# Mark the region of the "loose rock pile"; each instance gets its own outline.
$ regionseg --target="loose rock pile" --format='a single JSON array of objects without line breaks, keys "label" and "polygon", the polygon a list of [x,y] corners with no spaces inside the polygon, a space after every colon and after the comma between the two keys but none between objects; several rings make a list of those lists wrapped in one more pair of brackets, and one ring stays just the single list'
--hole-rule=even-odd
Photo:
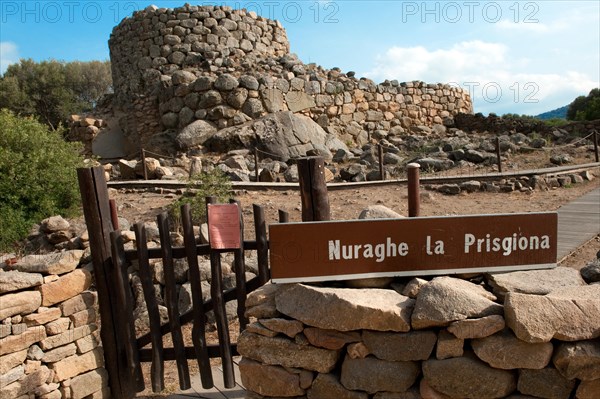
[{"label": "loose rock pile", "polygon": [[249,295],[247,315],[256,320],[239,337],[238,350],[243,356],[240,366],[243,382],[253,398],[269,397],[328,398],[474,398],[566,398],[592,399],[600,396],[600,289],[597,279],[588,284],[575,269],[559,267],[551,270],[520,272],[480,276],[470,280],[452,277],[436,277],[429,281],[417,277],[405,284],[394,283],[387,289],[375,288],[361,289],[297,284],[283,285],[267,285]]},{"label": "loose rock pile", "polygon": [[[108,375],[105,369],[97,322],[97,294],[89,289],[92,282],[91,265],[82,261],[83,250],[67,250],[45,255],[28,255],[17,261],[10,259],[0,259],[0,339],[0,399],[35,398],[47,399],[70,398],[104,398],[109,396]],[[49,237],[63,234],[70,226],[61,218],[51,218],[41,224]]]},{"label": "loose rock pile", "polygon": [[[234,181],[255,181],[255,154],[246,148],[258,148],[258,180],[265,182],[298,182],[295,159],[307,153],[324,157],[331,181],[349,181],[354,182],[380,180],[378,145],[371,142],[365,144],[360,148],[349,148],[333,135],[326,132],[308,118],[282,111],[237,128],[223,129],[208,136],[201,134],[205,121],[195,121],[180,133],[213,151],[194,156],[182,155],[178,158],[158,157],[146,157],[146,167],[149,179],[169,179],[184,180],[193,171],[210,171],[216,167],[220,169]],[[436,125],[431,129],[421,125],[419,133],[396,135],[391,133],[378,137],[381,146],[384,175],[386,179],[403,178],[408,163],[415,162],[421,164],[421,174],[455,170],[454,175],[459,173],[474,174],[494,171],[497,163],[495,137],[485,133],[467,133],[459,129]],[[593,160],[593,147],[588,140],[581,140],[575,136],[556,131],[564,147],[557,149],[549,143],[552,137],[545,138],[535,133],[528,135],[518,133],[499,136],[502,162],[505,172],[530,168],[524,164],[519,164],[518,155],[536,152],[548,160],[544,166],[571,165],[575,157]],[[483,190],[498,192],[520,191],[566,186],[594,178],[588,173],[545,181],[541,178],[534,179],[522,177],[487,185],[481,181],[477,187],[469,182],[465,187],[441,188],[441,192],[449,194]],[[133,160],[121,160],[114,168],[111,164],[106,166],[111,178],[129,180],[143,177],[142,162]]]}]

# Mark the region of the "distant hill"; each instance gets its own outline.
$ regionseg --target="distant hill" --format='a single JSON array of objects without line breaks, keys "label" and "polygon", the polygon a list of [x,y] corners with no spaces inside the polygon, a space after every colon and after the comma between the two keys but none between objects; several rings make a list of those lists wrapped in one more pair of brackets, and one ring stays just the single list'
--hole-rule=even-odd
[{"label": "distant hill", "polygon": [[565,119],[569,105],[568,105],[540,114],[536,116],[535,117],[539,119],[546,120],[554,118],[561,118]]}]

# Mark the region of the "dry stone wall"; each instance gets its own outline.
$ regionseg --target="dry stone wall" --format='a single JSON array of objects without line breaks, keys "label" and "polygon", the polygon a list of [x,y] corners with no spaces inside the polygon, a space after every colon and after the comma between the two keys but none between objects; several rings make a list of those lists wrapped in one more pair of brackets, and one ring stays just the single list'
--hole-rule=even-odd
[{"label": "dry stone wall", "polygon": [[238,350],[243,356],[240,366],[242,381],[249,391],[248,398],[288,397],[313,399],[334,398],[368,399],[529,398],[565,399],[592,399],[600,396],[600,285],[589,280],[589,285],[575,269],[560,267],[550,270],[516,272],[467,278],[439,277],[428,280],[417,278],[403,283],[387,278],[333,285],[269,284],[249,295],[247,315],[254,320],[239,337]]},{"label": "dry stone wall", "polygon": [[343,141],[363,143],[372,132],[382,130],[400,133],[414,125],[432,125],[461,112],[472,112],[472,105],[468,94],[462,89],[441,84],[389,81],[379,84],[364,78],[357,79],[354,72],[343,73],[338,69],[327,70],[314,64],[305,64],[290,52],[285,30],[278,21],[269,20],[253,13],[222,6],[185,6],[174,9],[149,7],[124,20],[114,29],[109,42],[113,72],[116,106],[128,109],[128,116],[121,124],[133,144],[150,148],[164,145],[164,131],[177,131],[196,120],[206,120],[219,129],[238,125],[273,112],[284,111],[304,113],[332,133],[336,133]]},{"label": "dry stone wall", "polygon": [[[0,399],[56,399],[105,398],[110,397],[107,372],[103,367],[104,361],[97,322],[97,294],[89,289],[92,281],[91,265],[81,265],[80,260],[85,257],[82,249],[72,249],[46,255],[29,255],[17,261],[0,259],[0,337]],[[43,226],[45,239],[55,241],[68,234],[69,224],[61,217],[48,219]]]}]

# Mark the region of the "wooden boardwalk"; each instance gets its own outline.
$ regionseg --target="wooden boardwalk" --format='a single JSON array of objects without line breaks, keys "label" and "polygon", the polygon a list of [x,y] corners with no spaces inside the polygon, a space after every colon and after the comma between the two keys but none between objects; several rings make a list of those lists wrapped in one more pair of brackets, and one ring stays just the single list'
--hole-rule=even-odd
[{"label": "wooden boardwalk", "polygon": [[559,208],[558,213],[558,255],[557,257],[559,262],[579,247],[600,233],[600,188],[594,190],[583,196]]},{"label": "wooden boardwalk", "polygon": [[[572,252],[600,233],[600,187],[558,209],[558,261],[562,260]],[[170,399],[187,399],[191,397],[205,399],[244,399],[246,391],[241,384],[241,379],[237,365],[240,358],[236,358],[234,364],[236,387],[231,389],[224,388],[222,367],[213,367],[213,377],[215,381],[215,387],[208,390],[202,388],[199,375],[192,377],[192,388],[169,396]]]},{"label": "wooden boardwalk", "polygon": [[236,387],[234,388],[225,388],[223,378],[223,371],[221,366],[216,366],[212,368],[212,373],[215,387],[209,389],[202,388],[199,374],[191,378],[191,383],[192,387],[188,390],[179,392],[168,396],[169,399],[190,399],[191,397],[205,399],[244,399],[245,397],[246,391],[241,384],[241,377],[239,372],[238,363],[241,358],[237,357],[234,360],[234,368]]}]

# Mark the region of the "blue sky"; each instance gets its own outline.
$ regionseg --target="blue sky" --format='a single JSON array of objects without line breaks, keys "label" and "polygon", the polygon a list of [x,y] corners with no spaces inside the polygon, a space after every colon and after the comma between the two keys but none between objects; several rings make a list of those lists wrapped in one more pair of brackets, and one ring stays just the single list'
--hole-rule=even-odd
[{"label": "blue sky", "polygon": [[[250,1],[196,2],[188,0],[192,4],[223,4],[255,11],[263,16],[281,21],[287,31],[292,50],[305,62],[314,62],[328,68],[337,67],[380,82],[388,78],[403,81],[420,80],[430,83],[440,82],[458,85],[470,91],[474,99],[476,112],[514,113],[534,115],[570,103],[576,96],[587,94],[592,88],[600,86],[600,1],[394,1],[341,0],[337,1],[298,0],[294,1]],[[109,59],[107,40],[113,27],[123,18],[151,4],[161,7],[178,7],[186,1],[68,0],[45,1],[1,0],[0,5],[0,73],[20,58],[71,60]]]}]

